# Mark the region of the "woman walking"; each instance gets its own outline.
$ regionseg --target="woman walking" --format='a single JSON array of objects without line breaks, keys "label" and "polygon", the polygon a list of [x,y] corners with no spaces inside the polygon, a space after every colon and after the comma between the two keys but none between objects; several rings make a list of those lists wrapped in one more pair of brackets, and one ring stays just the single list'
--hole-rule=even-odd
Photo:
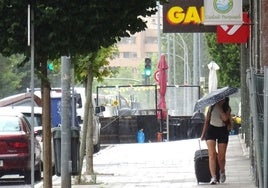
[{"label": "woman walking", "polygon": [[210,184],[217,184],[216,171],[217,161],[220,169],[220,183],[224,183],[226,179],[225,170],[226,156],[226,152],[229,139],[229,132],[228,127],[230,124],[231,113],[231,109],[229,105],[229,98],[227,97],[210,107],[207,113],[206,119],[201,136],[201,140],[206,140],[207,145],[208,149],[209,159],[209,167],[211,176],[211,180]]}]

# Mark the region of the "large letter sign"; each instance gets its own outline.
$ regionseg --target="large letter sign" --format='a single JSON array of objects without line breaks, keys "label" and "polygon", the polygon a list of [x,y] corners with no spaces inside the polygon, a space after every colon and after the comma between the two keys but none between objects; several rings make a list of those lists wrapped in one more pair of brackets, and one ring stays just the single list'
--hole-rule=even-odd
[{"label": "large letter sign", "polygon": [[169,3],[164,4],[163,9],[163,32],[165,33],[169,33],[169,32],[173,33],[188,32],[214,32],[216,31],[216,27],[212,26],[205,26],[202,24],[204,20],[204,11],[203,0],[169,0]]},{"label": "large letter sign", "polygon": [[172,25],[179,24],[191,24],[189,23],[196,24],[200,24],[202,21],[202,15],[203,17],[202,10],[204,8],[200,8],[200,15],[196,7],[188,7],[188,8],[185,13],[183,8],[179,6],[173,6],[175,7],[171,7],[167,13],[166,18],[170,24],[174,24]]}]

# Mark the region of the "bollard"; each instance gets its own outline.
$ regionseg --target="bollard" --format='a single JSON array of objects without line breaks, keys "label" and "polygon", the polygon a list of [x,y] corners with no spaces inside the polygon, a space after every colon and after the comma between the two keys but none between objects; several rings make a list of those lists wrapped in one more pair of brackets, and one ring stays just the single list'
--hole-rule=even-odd
[{"label": "bollard", "polygon": [[140,129],[137,134],[137,142],[140,143],[144,143],[145,141],[145,136],[143,130],[144,129]]},{"label": "bollard", "polygon": [[157,142],[162,142],[162,133],[161,132],[157,132]]}]

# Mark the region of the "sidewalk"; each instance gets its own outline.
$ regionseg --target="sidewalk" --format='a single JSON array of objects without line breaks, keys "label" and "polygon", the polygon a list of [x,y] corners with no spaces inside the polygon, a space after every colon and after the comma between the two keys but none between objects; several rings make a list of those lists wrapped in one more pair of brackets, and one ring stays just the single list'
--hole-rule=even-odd
[{"label": "sidewalk", "polygon": [[[243,142],[237,134],[233,136],[230,136],[230,140],[227,151],[226,172],[226,183],[214,185],[202,184],[197,184],[194,169],[194,153],[198,148],[198,140],[196,139],[168,142],[140,144],[123,144],[111,146],[94,155],[94,169],[97,174],[95,185],[72,185],[73,188],[83,188],[87,187],[94,188],[132,188],[136,187],[169,188],[191,188],[196,187],[201,188],[210,187],[247,188],[255,188],[250,171],[250,164],[247,150],[244,146]],[[54,176],[53,179],[53,188],[57,188],[61,187],[61,178]],[[205,142],[201,142],[201,147],[206,148]],[[42,187],[41,183],[35,186],[37,188]]]}]

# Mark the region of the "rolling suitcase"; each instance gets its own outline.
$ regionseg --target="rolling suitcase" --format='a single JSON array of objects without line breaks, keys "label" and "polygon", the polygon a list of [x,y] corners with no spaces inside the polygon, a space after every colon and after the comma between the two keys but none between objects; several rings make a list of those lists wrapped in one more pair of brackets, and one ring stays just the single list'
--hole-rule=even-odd
[{"label": "rolling suitcase", "polygon": [[[206,149],[200,149],[195,152],[194,160],[195,168],[195,172],[198,185],[200,182],[205,183],[209,183],[211,179],[211,176],[209,168],[209,163],[208,150]],[[219,180],[219,167],[217,162],[216,174],[218,182]]]}]

